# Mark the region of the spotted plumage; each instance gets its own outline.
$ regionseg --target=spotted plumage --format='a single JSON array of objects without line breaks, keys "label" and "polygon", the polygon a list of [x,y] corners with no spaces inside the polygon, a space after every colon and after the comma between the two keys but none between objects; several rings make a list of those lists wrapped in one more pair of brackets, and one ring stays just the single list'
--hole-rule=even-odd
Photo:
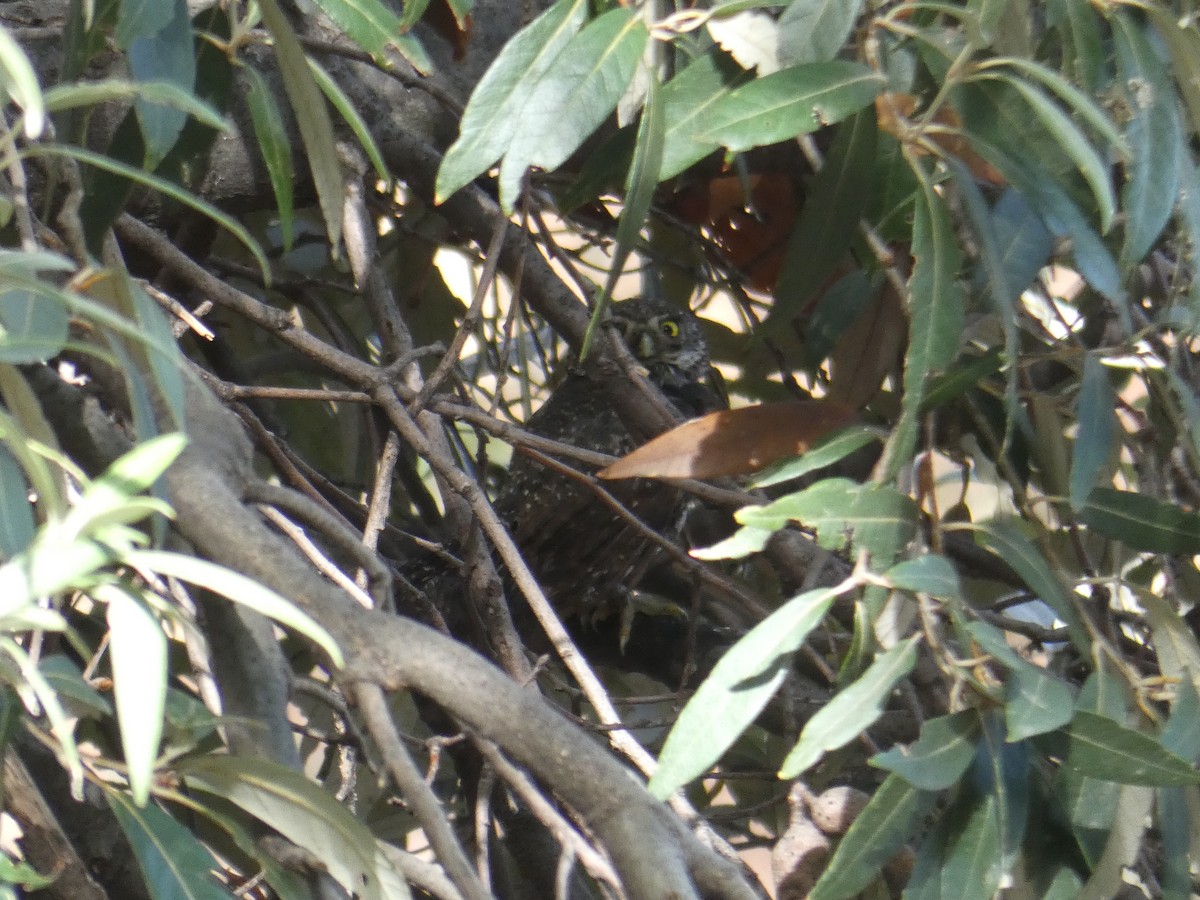
[{"label": "spotted plumage", "polygon": [[[632,589],[662,550],[644,534],[607,506],[588,485],[550,470],[528,456],[517,454],[495,506],[554,605],[565,615],[595,616],[611,606],[622,593]],[[645,298],[614,303],[610,317],[631,351],[654,381],[685,416],[699,415],[721,406],[717,393],[708,386],[711,369],[706,345],[696,317],[659,301]],[[582,373],[571,373],[529,421],[526,428],[539,435],[590,450],[621,456],[637,444],[602,391]],[[687,500],[673,487],[645,479],[608,483],[605,488],[649,527],[669,537],[677,537]]]}]

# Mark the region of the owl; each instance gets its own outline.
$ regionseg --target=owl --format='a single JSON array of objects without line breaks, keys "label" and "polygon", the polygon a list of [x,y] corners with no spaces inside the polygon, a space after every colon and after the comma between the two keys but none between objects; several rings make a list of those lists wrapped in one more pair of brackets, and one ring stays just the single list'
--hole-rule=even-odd
[{"label": "owl", "polygon": [[[551,470],[530,457],[517,453],[495,507],[554,606],[564,618],[601,616],[632,591],[663,551],[643,532],[615,512],[589,485]],[[711,380],[712,372],[707,347],[696,316],[655,299],[641,298],[612,304],[610,320],[648,376],[685,417],[698,416],[724,405]],[[631,435],[604,392],[581,372],[571,372],[525,426],[537,435],[593,451],[621,456],[654,435]],[[646,479],[604,483],[604,487],[651,529],[671,539],[678,539],[687,505],[686,496],[670,485]]]}]

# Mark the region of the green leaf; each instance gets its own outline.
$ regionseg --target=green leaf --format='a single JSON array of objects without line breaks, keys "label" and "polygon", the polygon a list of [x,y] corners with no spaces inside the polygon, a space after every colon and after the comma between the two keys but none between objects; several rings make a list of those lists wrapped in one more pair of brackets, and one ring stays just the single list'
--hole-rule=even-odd
[{"label": "green leaf", "polygon": [[136,82],[120,79],[106,79],[99,81],[56,85],[45,92],[46,111],[56,112],[83,107],[88,107],[119,100],[140,99],[181,110],[209,127],[228,134],[232,129],[223,116],[209,104],[201,100],[190,91],[166,81],[152,81]]},{"label": "green leaf", "polygon": [[745,507],[735,514],[738,523],[776,531],[789,521],[794,520],[816,530],[821,545],[833,550],[843,548],[850,533],[855,547],[869,551],[872,559],[882,566],[890,564],[896,553],[910,541],[915,532],[916,508],[912,500],[889,486],[877,484],[860,485],[844,478],[829,478],[800,492],[788,495],[764,506]]},{"label": "green leaf", "polygon": [[896,774],[887,777],[840,841],[821,878],[808,896],[808,900],[837,900],[854,896],[868,886],[880,870],[906,842],[933,806],[936,795],[916,789]]},{"label": "green leaf", "polygon": [[1074,445],[1070,479],[1070,498],[1072,507],[1079,511],[1085,506],[1091,492],[1110,470],[1117,440],[1116,399],[1107,369],[1096,354],[1087,353],[1085,361],[1077,408],[1078,429]]},{"label": "green leaf", "polygon": [[1144,12],[1154,24],[1170,55],[1180,96],[1189,115],[1192,132],[1200,131],[1200,34],[1190,19],[1176,17],[1166,9],[1151,6],[1144,8]]},{"label": "green leaf", "polygon": [[737,87],[748,82],[751,76],[732,61],[728,55],[714,47],[696,58],[665,85],[662,94],[666,130],[660,176],[663,180],[671,178],[720,148],[719,142],[700,136],[706,131],[712,109]]},{"label": "green leaf", "polygon": [[882,713],[884,705],[897,683],[910,673],[917,660],[916,646],[921,637],[915,634],[879,656],[859,679],[841,691],[806,723],[798,742],[782,763],[779,778],[793,778],[807,770],[827,751],[839,748],[852,740],[875,722]]},{"label": "green leaf", "polygon": [[62,145],[43,145],[34,146],[22,152],[22,156],[29,158],[44,155],[67,157],[125,177],[162,193],[210,219],[233,235],[254,257],[265,280],[270,282],[270,269],[266,257],[258,243],[238,221],[209,203],[172,182],[140,169],[82,148]]},{"label": "green leaf", "polygon": [[1130,151],[1126,182],[1122,191],[1122,209],[1126,217],[1124,245],[1121,252],[1122,266],[1129,267],[1138,264],[1150,250],[1171,215],[1179,188],[1179,156],[1183,151],[1182,130],[1174,87],[1142,25],[1125,11],[1118,9],[1110,19],[1121,85],[1125,88],[1125,100],[1131,116],[1126,128],[1126,138]]},{"label": "green leaf", "polygon": [[1164,748],[1183,759],[1195,761],[1200,758],[1200,695],[1189,677],[1179,683],[1171,709],[1171,714],[1161,736],[1161,742]]},{"label": "green leaf", "polygon": [[29,495],[29,486],[23,471],[5,444],[0,444],[0,559],[8,560],[25,550],[34,537],[36,527]]},{"label": "green leaf", "polygon": [[935,554],[927,553],[920,556],[902,561],[887,571],[883,577],[900,589],[927,594],[944,599],[956,599],[962,597],[962,588],[957,573],[951,563],[945,557]]},{"label": "green leaf", "polygon": [[317,63],[309,57],[308,64],[317,84],[336,111],[340,114],[366,154],[380,180],[392,184],[393,177],[371,132],[370,127],[338,83]]},{"label": "green leaf", "polygon": [[1074,698],[1068,685],[1045,670],[1022,658],[1005,641],[1003,632],[984,622],[971,622],[966,629],[989,655],[1010,672],[1004,684],[1004,717],[1008,730],[1008,741],[1017,741],[1056,729],[1070,721],[1074,710]]},{"label": "green leaf", "polygon": [[701,140],[714,141],[734,152],[740,152],[790,139],[844,119],[868,105],[884,87],[883,79],[867,67],[854,63],[836,60],[792,67],[757,79],[732,91],[713,104],[708,113],[707,129],[701,134]]},{"label": "green leaf", "polygon": [[379,900],[381,893],[375,870],[375,843],[370,831],[331,795],[299,773],[271,761],[242,757],[208,755],[183,762],[177,769],[189,789],[203,791],[232,802],[322,860],[330,873],[345,889],[367,900]]},{"label": "green leaf", "polygon": [[[842,264],[858,229],[872,192],[872,167],[876,164],[877,130],[874,111],[867,108],[840,125],[822,168],[806,192],[806,199],[786,246],[773,306],[768,322],[782,328],[806,307],[812,296]],[[826,355],[815,349],[811,362],[815,363]]]},{"label": "green leaf", "polygon": [[1160,788],[1157,792],[1157,824],[1162,843],[1163,860],[1159,872],[1159,886],[1163,900],[1190,900],[1192,893],[1192,881],[1190,871],[1191,840],[1196,822],[1188,807],[1186,788]]},{"label": "green leaf", "polygon": [[66,530],[76,533],[87,533],[98,519],[123,506],[133,497],[151,486],[175,460],[187,444],[187,437],[182,432],[157,436],[137,445],[112,463],[101,476],[86,487],[65,521]]},{"label": "green leaf", "polygon": [[1071,173],[1063,168],[1070,162],[1041,129],[1031,127],[1031,118],[1024,112],[1025,103],[1007,83],[974,81],[958,85],[953,92],[955,106],[962,116],[965,132],[975,150],[997,169],[1039,214],[1050,231],[1057,237],[1070,236],[1077,269],[1094,289],[1116,304],[1123,305],[1126,300],[1120,270],[1108,249],[1060,181]]},{"label": "green leaf", "polygon": [[72,660],[62,654],[54,654],[42,660],[39,667],[46,681],[57,694],[71,709],[73,715],[97,718],[113,715],[113,705],[98,691],[82,678],[81,670]]},{"label": "green leaf", "polygon": [[[141,33],[128,47],[127,56],[130,72],[135,81],[166,81],[184,92],[190,92],[195,88],[196,64],[191,25],[186,0],[160,0],[158,5],[171,7],[171,17],[154,33]],[[175,144],[186,122],[187,116],[181,109],[149,100],[143,95],[135,99],[135,112],[144,142],[147,168],[155,169]]]},{"label": "green leaf", "polygon": [[1151,592],[1144,592],[1138,595],[1138,601],[1144,607],[1146,619],[1150,627],[1159,667],[1163,676],[1190,683],[1195,691],[1200,691],[1200,645],[1193,630],[1180,614],[1171,602]]},{"label": "green leaf", "polygon": [[501,164],[499,181],[501,204],[506,211],[512,212],[526,170],[533,165],[550,172],[566,161],[615,108],[633,78],[649,36],[639,11],[621,7],[604,14],[576,34],[545,71],[520,109],[519,118]]},{"label": "green leaf", "polygon": [[325,629],[293,603],[268,588],[241,574],[198,558],[163,551],[137,550],[128,553],[125,557],[129,564],[196,584],[241,604],[298,631],[322,647],[337,668],[345,664],[337,645]]},{"label": "green leaf", "polygon": [[[950,159],[948,163],[964,203],[964,207],[974,227],[982,269],[986,276],[988,288],[987,293],[1003,329],[1005,340],[1005,353],[1009,362],[1007,369],[1005,399],[1007,417],[1003,445],[1006,449],[1011,441],[1012,430],[1022,414],[1018,385],[1019,366],[1015,363],[1019,356],[1019,343],[1017,301],[1027,282],[1023,281],[1018,289],[1008,277],[1009,270],[1001,246],[994,219],[988,208],[981,192],[968,168],[957,159]],[[1050,246],[1049,236],[1046,232],[1046,254],[1048,258]],[[1029,274],[1029,280],[1036,276],[1035,270]]]},{"label": "green leaf", "polygon": [[778,19],[780,62],[786,66],[831,60],[836,56],[851,33],[862,5],[862,0],[793,0]]},{"label": "green leaf", "polygon": [[483,172],[505,153],[515,133],[521,113],[541,78],[581,26],[586,17],[587,5],[583,0],[560,0],[506,44],[474,90],[462,117],[459,137],[448,150],[439,169],[436,182],[435,201],[440,203]]},{"label": "green leaf", "polygon": [[117,8],[117,17],[114,38],[118,46],[123,49],[128,49],[136,39],[143,37],[152,37],[168,25],[175,13],[173,0],[123,0]]},{"label": "green leaf", "polygon": [[648,215],[658,183],[662,157],[665,124],[657,72],[651,72],[648,76],[643,112],[626,184],[626,197],[618,222],[615,244],[609,264],[609,271],[601,291],[595,301],[590,320],[580,350],[581,359],[586,357],[618,280],[623,274],[630,255],[640,239],[641,231]]},{"label": "green leaf", "polygon": [[24,125],[23,130],[28,139],[37,139],[41,134],[45,124],[45,109],[43,97],[36,74],[28,57],[6,28],[0,27],[0,81],[5,93],[23,112]]},{"label": "green leaf", "polygon": [[167,671],[167,641],[161,622],[144,604],[122,587],[115,585],[101,585],[92,592],[95,597],[106,603],[117,715],[127,765],[130,788],[135,804],[145,807],[153,784],[154,767],[162,737]]},{"label": "green leaf", "polygon": [[929,376],[947,367],[956,354],[964,329],[966,297],[957,278],[962,257],[946,208],[923,165],[917,163],[915,170],[921,186],[915,209],[912,250],[915,261],[908,292],[910,326],[903,380],[903,413],[886,446],[880,465],[890,479],[911,459],[916,443],[919,414]]},{"label": "green leaf", "polygon": [[926,791],[941,791],[958,782],[975,757],[980,733],[979,714],[973,710],[965,710],[961,712],[926,721],[922,726],[919,739],[906,749],[898,747],[871,757],[870,764],[894,773],[914,788]]},{"label": "green leaf", "polygon": [[690,551],[690,555],[697,559],[707,560],[738,559],[763,550],[771,537],[775,533],[775,529],[768,529],[746,526],[738,529],[730,536],[707,548],[697,548]]},{"label": "green leaf", "polygon": [[802,645],[808,634],[821,622],[839,591],[835,589],[819,589],[796,596],[756,626],[727,651],[684,708],[669,735],[659,759],[659,765],[647,787],[654,796],[664,799],[692,779],[704,773],[755,719],[787,675],[791,654]]},{"label": "green leaf", "polygon": [[104,794],[115,817],[128,840],[143,875],[148,892],[154,900],[230,900],[230,894],[214,880],[212,872],[218,868],[216,862],[196,837],[156,805],[136,806],[123,794],[113,790],[105,790]]},{"label": "green leaf", "polygon": [[1089,495],[1086,503],[1080,511],[1080,520],[1089,528],[1138,550],[1176,555],[1181,554],[1191,555],[1200,552],[1200,514],[1186,511],[1176,505],[1144,494],[1107,488],[1096,488]]},{"label": "green leaf", "polygon": [[0,362],[20,364],[41,362],[58,354],[67,342],[69,325],[67,313],[60,305],[46,302],[43,296],[19,287],[0,289]]},{"label": "green leaf", "polygon": [[820,440],[809,450],[800,456],[769,467],[753,479],[752,487],[761,488],[797,478],[835,463],[871,442],[879,439],[878,431],[868,426],[859,425],[848,427]]},{"label": "green leaf", "polygon": [[317,4],[346,35],[367,53],[376,56],[387,46],[398,38],[401,32],[401,19],[380,0],[316,0]]},{"label": "green leaf", "polygon": [[242,68],[247,81],[246,98],[256,139],[270,179],[276,200],[285,251],[291,249],[294,233],[293,210],[293,163],[290,142],[281,113],[266,81],[256,69],[248,65]]},{"label": "green leaf", "polygon": [[331,247],[336,255],[342,236],[342,170],[337,153],[332,124],[326,102],[317,86],[298,38],[275,0],[259,0],[263,21],[273,38],[275,53],[286,92],[289,98],[305,151]]},{"label": "green leaf", "polygon": [[1036,596],[1048,604],[1069,629],[1072,641],[1082,654],[1091,655],[1091,640],[1076,608],[1074,596],[1065,586],[1040,552],[1010,521],[994,520],[975,527],[982,543],[1017,572]]},{"label": "green leaf", "polygon": [[1170,752],[1152,737],[1130,729],[1106,717],[1080,709],[1063,732],[1065,747],[1053,741],[1047,745],[1062,759],[1062,764],[1094,778],[1129,785],[1162,786],[1200,784],[1200,772],[1192,764]]}]

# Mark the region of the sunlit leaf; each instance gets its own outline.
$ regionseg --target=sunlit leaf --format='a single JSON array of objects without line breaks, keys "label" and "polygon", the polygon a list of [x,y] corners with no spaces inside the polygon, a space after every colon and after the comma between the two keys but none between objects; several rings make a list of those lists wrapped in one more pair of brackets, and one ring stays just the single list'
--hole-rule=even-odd
[{"label": "sunlit leaf", "polygon": [[783,141],[840,121],[867,106],[882,89],[884,84],[878,75],[863,65],[836,60],[792,67],[755,80],[730,92],[713,105],[708,113],[707,129],[701,135],[702,139],[716,141],[734,153]]},{"label": "sunlit leaf", "polygon": [[634,75],[649,36],[638,11],[628,8],[617,8],[599,17],[576,34],[542,74],[520,107],[518,120],[502,161],[499,180],[502,207],[513,210],[523,176],[530,165],[551,171],[567,160],[616,107]]},{"label": "sunlit leaf", "polygon": [[459,137],[448,150],[439,169],[436,184],[436,200],[440,203],[483,172],[505,153],[521,120],[521,113],[536,85],[584,22],[587,5],[583,0],[560,0],[506,44],[474,90],[461,120]]},{"label": "sunlit leaf", "polygon": [[132,797],[138,806],[145,806],[149,797],[163,726],[163,714],[167,684],[167,639],[159,620],[142,602],[117,585],[103,585],[93,591],[95,598],[106,602],[116,706]]},{"label": "sunlit leaf", "polygon": [[106,789],[105,797],[136,858],[150,896],[156,900],[229,900],[229,893],[215,881],[212,873],[218,868],[215,860],[194,835],[156,805],[135,806],[124,794]]},{"label": "sunlit leaf", "polygon": [[976,755],[976,746],[980,736],[979,714],[971,709],[927,721],[921,728],[920,738],[908,747],[892,749],[874,756],[870,761],[871,765],[893,772],[915,788],[927,791],[943,790],[958,782]]},{"label": "sunlit leaf", "polygon": [[917,660],[917,644],[921,639],[921,635],[914,635],[879,656],[859,679],[841,691],[806,723],[799,740],[780,766],[779,777],[784,778],[795,777],[808,769],[826,752],[845,745],[874,723],[882,713],[884,705],[897,683],[911,671]]},{"label": "sunlit leaf", "polygon": [[711,767],[761,711],[787,675],[791,655],[822,620],[837,595],[837,590],[822,589],[807,592],[791,600],[745,635],[720,660],[681,713],[667,740],[659,759],[659,766],[648,786],[652,794],[663,799]]},{"label": "sunlit leaf", "polygon": [[374,866],[374,839],[369,830],[329,793],[297,772],[266,760],[238,757],[208,755],[187,761],[179,767],[179,773],[189,788],[212,794],[235,804],[322,860],[341,885],[366,900],[379,900],[381,893]]},{"label": "sunlit leaf", "polygon": [[1194,554],[1200,551],[1200,514],[1184,510],[1178,505],[1141,493],[1104,488],[1092,490],[1080,512],[1080,519],[1087,527],[1139,550],[1171,554]]}]

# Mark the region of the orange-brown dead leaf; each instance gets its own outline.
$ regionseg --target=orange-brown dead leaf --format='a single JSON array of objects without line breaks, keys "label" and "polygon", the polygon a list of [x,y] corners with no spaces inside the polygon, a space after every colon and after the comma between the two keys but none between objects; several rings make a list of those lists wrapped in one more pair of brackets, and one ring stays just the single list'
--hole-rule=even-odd
[{"label": "orange-brown dead leaf", "polygon": [[752,174],[748,179],[750,198],[746,197],[746,184],[738,176],[722,175],[681,192],[674,200],[675,212],[688,221],[707,228],[728,260],[743,272],[750,286],[761,291],[771,291],[778,278],[787,239],[794,227],[798,213],[795,193],[791,178],[779,173]]},{"label": "orange-brown dead leaf", "polygon": [[779,402],[716,412],[687,422],[641,446],[598,473],[600,478],[617,479],[636,477],[669,478],[710,478],[754,473],[774,462],[806,451],[820,438],[850,423],[855,415],[854,409],[844,404],[823,400]]}]

